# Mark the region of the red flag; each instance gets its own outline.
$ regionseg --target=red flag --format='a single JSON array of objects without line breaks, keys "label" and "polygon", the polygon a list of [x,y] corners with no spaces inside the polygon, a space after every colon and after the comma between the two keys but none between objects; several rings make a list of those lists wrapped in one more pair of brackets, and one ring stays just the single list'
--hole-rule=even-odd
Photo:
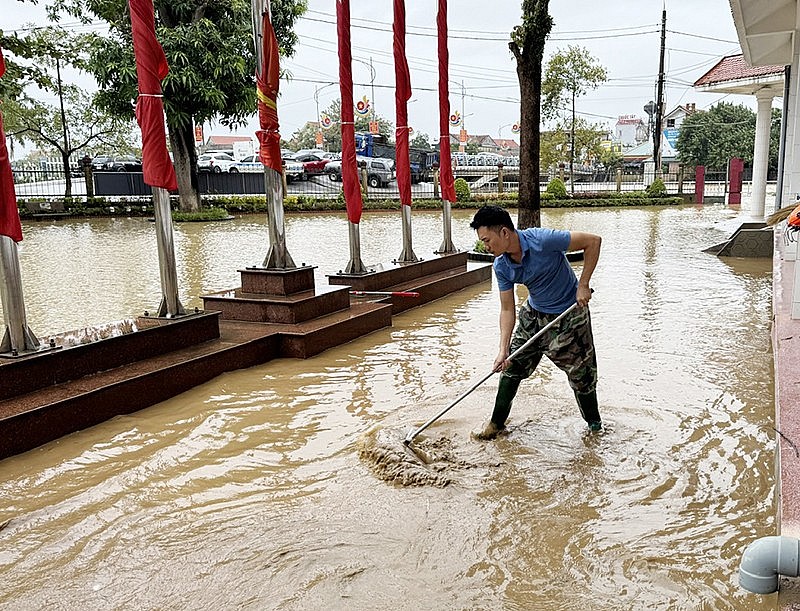
[{"label": "red flag", "polygon": [[405,7],[404,0],[394,0],[393,46],[396,82],[396,164],[397,182],[400,194],[401,205],[411,205],[411,176],[409,152],[409,133],[407,111],[407,103],[411,96],[411,86],[405,48]]},{"label": "red flag", "polygon": [[439,144],[440,180],[442,199],[451,202],[455,202],[456,198],[452,171],[450,141],[449,122],[450,105],[449,98],[449,55],[447,43],[447,0],[439,0],[437,18],[438,40],[439,88],[440,139]]},{"label": "red flag", "polygon": [[262,164],[280,173],[282,172],[282,164],[277,106],[280,73],[279,66],[279,49],[275,33],[270,18],[270,12],[267,4],[262,7],[261,36],[261,48],[255,51],[261,54],[260,70],[256,73],[257,82],[258,112],[260,129],[255,133],[260,144],[259,155]]},{"label": "red flag", "polygon": [[152,0],[129,0],[139,96],[136,105],[136,117],[142,131],[143,171],[145,183],[153,187],[159,187],[171,190],[177,190],[177,182],[173,165],[167,150],[164,126],[164,115],[161,82],[169,70],[166,58],[155,34],[154,12]]},{"label": "red flag", "polygon": [[[9,237],[17,243],[23,240],[21,225],[17,203],[13,176],[1,114],[0,115],[0,234]],[[6,68],[1,48],[0,51],[0,78],[5,72]]]},{"label": "red flag", "polygon": [[341,163],[344,194],[345,198],[348,218],[351,223],[359,224],[362,212],[363,203],[356,161],[353,101],[352,64],[350,36],[350,7],[349,0],[337,0],[337,20],[341,113],[342,155]]}]

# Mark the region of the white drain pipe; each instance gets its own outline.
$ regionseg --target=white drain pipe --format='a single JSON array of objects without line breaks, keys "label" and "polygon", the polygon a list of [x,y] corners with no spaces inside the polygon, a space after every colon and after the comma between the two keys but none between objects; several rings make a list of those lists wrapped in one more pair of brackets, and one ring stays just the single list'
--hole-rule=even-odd
[{"label": "white drain pipe", "polygon": [[779,575],[797,577],[800,573],[800,540],[795,538],[782,536],[767,536],[752,542],[744,551],[740,565],[739,574],[739,583],[741,587],[751,592],[759,594],[770,594],[778,591]]}]

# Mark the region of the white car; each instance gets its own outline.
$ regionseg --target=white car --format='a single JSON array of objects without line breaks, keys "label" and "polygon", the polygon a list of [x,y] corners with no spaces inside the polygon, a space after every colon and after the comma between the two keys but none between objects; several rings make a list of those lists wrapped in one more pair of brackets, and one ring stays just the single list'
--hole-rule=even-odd
[{"label": "white car", "polygon": [[[245,157],[234,165],[229,171],[231,172],[258,173],[263,173],[264,169],[264,165],[262,164],[258,155],[251,155]],[[304,167],[302,163],[295,160],[291,157],[283,156],[283,167],[288,183],[297,180],[302,180],[304,176]]]},{"label": "white car", "polygon": [[264,169],[264,166],[261,162],[258,155],[249,155],[237,162],[230,171],[234,172],[234,167],[237,172],[251,173],[263,173]]},{"label": "white car", "polygon": [[206,153],[199,155],[197,163],[198,171],[203,172],[211,172],[215,173],[228,172],[236,173],[239,170],[235,168],[237,161],[230,155],[223,152],[216,152],[214,153]]}]

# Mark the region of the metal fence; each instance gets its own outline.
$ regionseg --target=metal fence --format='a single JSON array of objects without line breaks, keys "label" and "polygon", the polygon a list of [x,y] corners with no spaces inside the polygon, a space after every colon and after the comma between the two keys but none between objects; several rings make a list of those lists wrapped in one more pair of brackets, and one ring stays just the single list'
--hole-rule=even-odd
[{"label": "metal fence", "polygon": [[[549,181],[557,177],[564,181],[568,193],[600,192],[617,193],[644,191],[654,178],[641,172],[623,171],[612,173],[574,171],[574,184],[570,184],[568,170],[540,176],[541,190],[545,190]],[[472,194],[516,194],[519,189],[519,166],[457,166],[453,168],[454,177],[465,179]],[[123,201],[138,201],[151,198],[151,188],[144,183],[142,172],[89,172],[94,196]],[[236,173],[199,173],[198,186],[201,195],[265,195],[264,178],[262,172],[240,172]],[[64,198],[66,185],[63,171],[14,169],[17,198]],[[321,199],[334,199],[341,196],[342,184],[338,174],[321,174],[308,176],[306,180],[287,181],[285,196],[303,196]],[[366,199],[399,199],[399,192],[396,179],[376,184],[366,173],[362,173],[362,191]],[[668,193],[677,195],[694,193],[694,170],[661,175]],[[727,191],[727,174],[725,170],[707,169],[705,176],[705,193],[709,196],[724,196]],[[440,198],[438,172],[434,171],[430,181],[412,184],[413,199]],[[86,179],[82,171],[74,171],[71,180],[71,196],[80,199],[87,197]]]}]

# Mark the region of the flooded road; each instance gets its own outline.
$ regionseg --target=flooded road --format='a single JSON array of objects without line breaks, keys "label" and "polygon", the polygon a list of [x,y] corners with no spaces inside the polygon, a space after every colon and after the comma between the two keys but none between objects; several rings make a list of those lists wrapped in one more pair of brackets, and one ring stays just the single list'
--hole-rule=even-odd
[{"label": "flooded road", "polygon": [[[357,454],[364,437],[382,430],[401,437],[445,406],[491,367],[496,351],[499,303],[495,283],[476,286],[395,317],[393,326],[303,361],[284,359],[222,376],[173,399],[0,462],[0,523],[11,520],[0,536],[0,608],[7,609],[674,609],[773,609],[777,598],[747,594],[736,584],[740,553],[754,538],[775,533],[773,384],[769,333],[771,314],[771,260],[723,260],[700,251],[728,236],[714,225],[736,214],[722,207],[543,211],[543,225],[599,233],[604,241],[591,304],[600,378],[598,394],[606,431],[588,435],[564,375],[546,360],[522,386],[509,420],[510,434],[487,444],[469,438],[490,412],[498,379],[493,377],[420,436],[447,449],[446,486],[403,487],[378,480]],[[21,260],[29,323],[38,335],[131,316],[157,305],[159,291],[153,226],[141,220],[116,220],[26,225]],[[238,286],[237,268],[260,263],[266,251],[263,219],[249,217],[231,222],[176,226],[178,277],[185,306],[202,305],[196,295]],[[333,214],[287,218],[287,242],[294,261],[319,265],[317,282],[346,265],[346,218]],[[395,259],[401,248],[399,213],[368,214],[361,221],[362,258],[367,265]],[[441,243],[440,215],[414,212],[414,250],[425,258]],[[470,211],[454,211],[454,242],[462,249],[474,244]]]}]

